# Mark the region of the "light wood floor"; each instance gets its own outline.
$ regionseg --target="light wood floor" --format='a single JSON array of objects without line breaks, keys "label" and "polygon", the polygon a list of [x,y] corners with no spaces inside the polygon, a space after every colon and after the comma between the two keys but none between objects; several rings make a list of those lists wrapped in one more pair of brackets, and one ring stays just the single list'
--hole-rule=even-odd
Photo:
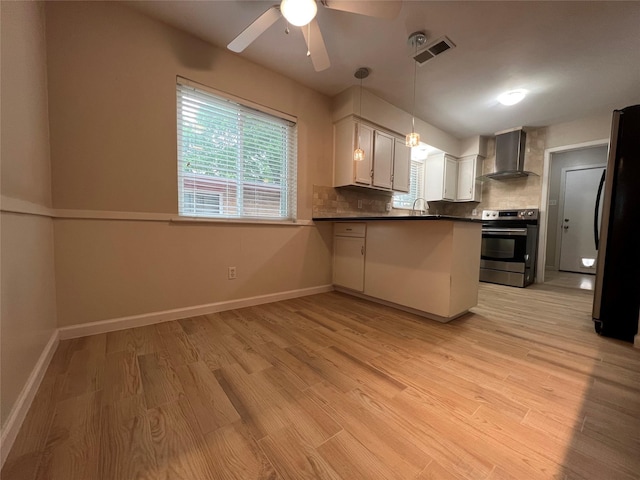
[{"label": "light wood floor", "polygon": [[591,291],[595,290],[595,275],[584,274],[552,270],[547,269],[545,272],[545,278],[544,283],[549,286],[556,286],[568,288],[573,288]]},{"label": "light wood floor", "polygon": [[482,283],[479,304],[470,315],[444,325],[336,293],[331,293],[63,342],[58,349],[2,473],[3,480],[178,479],[497,479],[637,479],[640,471],[640,351],[627,344],[595,336],[590,318],[591,295],[579,291],[536,286],[520,289]]}]

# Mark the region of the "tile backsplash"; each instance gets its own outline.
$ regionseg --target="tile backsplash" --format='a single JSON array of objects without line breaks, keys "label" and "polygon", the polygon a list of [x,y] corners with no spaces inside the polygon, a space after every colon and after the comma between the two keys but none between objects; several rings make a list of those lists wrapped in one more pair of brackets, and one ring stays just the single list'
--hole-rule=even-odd
[{"label": "tile backsplash", "polygon": [[[430,202],[428,213],[471,217],[475,208],[478,218],[484,209],[512,209],[539,208],[541,201],[541,186],[543,170],[546,128],[542,128],[525,128],[527,135],[525,147],[524,169],[535,173],[539,176],[532,176],[501,180],[485,180],[482,185],[482,202]],[[387,212],[387,204],[393,201],[392,193],[354,187],[337,188],[313,185],[313,217],[377,215],[407,215],[410,210],[396,209]],[[495,138],[489,138],[487,144],[487,156],[483,162],[483,175],[495,171]]]},{"label": "tile backsplash", "polygon": [[386,209],[388,203],[393,202],[392,192],[380,192],[363,188],[353,187],[346,187],[338,188],[314,185],[313,188],[313,217],[351,216],[374,215],[378,216],[391,214]]}]

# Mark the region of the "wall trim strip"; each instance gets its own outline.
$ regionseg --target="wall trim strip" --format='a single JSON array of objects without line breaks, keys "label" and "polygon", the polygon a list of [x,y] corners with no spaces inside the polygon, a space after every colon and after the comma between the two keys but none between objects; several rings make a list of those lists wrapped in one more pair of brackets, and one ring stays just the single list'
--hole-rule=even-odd
[{"label": "wall trim strip", "polygon": [[109,332],[160,323],[185,318],[252,306],[333,291],[333,284],[275,293],[226,301],[149,313],[69,326],[59,328],[59,338],[62,340]]},{"label": "wall trim strip", "polygon": [[4,212],[48,217],[54,219],[101,220],[146,221],[198,224],[222,224],[226,225],[233,224],[281,226],[311,226],[315,224],[312,220],[280,221],[236,219],[227,219],[187,217],[180,217],[175,213],[138,212],[120,211],[92,210],[68,209],[55,209],[31,202],[2,195],[0,199],[1,204],[0,211]]},{"label": "wall trim strip", "polygon": [[40,384],[55,352],[59,342],[59,333],[56,328],[45,346],[28,379],[12,408],[0,436],[0,469],[2,468],[11,449],[39,388]]},{"label": "wall trim strip", "polygon": [[54,218],[54,211],[52,208],[39,204],[34,203],[24,200],[6,196],[2,194],[0,198],[1,211],[4,212],[35,215]]}]

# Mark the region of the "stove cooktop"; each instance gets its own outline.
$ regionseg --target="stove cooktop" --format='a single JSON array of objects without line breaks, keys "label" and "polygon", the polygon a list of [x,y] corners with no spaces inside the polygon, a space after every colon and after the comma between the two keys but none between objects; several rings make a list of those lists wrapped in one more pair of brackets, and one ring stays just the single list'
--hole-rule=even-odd
[{"label": "stove cooktop", "polygon": [[482,215],[482,221],[526,221],[529,223],[537,223],[539,215],[539,209],[523,209],[521,210],[483,210]]}]

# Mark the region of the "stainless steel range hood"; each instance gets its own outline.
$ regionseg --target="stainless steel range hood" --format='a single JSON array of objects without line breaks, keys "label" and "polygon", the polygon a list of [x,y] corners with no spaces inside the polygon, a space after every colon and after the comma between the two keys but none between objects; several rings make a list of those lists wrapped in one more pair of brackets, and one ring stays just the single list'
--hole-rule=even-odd
[{"label": "stainless steel range hood", "polygon": [[486,178],[497,180],[525,177],[531,175],[538,175],[524,170],[524,161],[526,137],[526,133],[521,129],[511,131],[496,135],[496,171],[485,175]]}]

